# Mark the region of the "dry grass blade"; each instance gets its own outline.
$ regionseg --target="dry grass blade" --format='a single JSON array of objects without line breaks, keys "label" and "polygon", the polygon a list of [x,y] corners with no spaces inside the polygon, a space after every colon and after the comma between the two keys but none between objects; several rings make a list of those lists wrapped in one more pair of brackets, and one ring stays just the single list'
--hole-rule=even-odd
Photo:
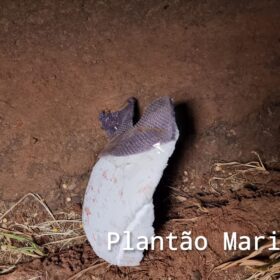
[{"label": "dry grass blade", "polygon": [[264,165],[260,157],[257,152],[253,152],[257,157],[259,161],[253,161],[245,163],[235,162],[224,162],[220,163],[220,162],[214,164],[212,168],[212,173],[216,174],[209,179],[209,185],[215,190],[219,186],[230,186],[234,190],[239,189],[247,183],[253,183],[249,181],[247,177],[253,176],[259,174],[269,174]]},{"label": "dry grass blade", "polygon": [[63,243],[72,241],[78,239],[85,239],[86,237],[86,235],[81,235],[79,236],[73,237],[64,239],[51,242],[43,244],[45,245],[43,246],[47,246],[55,244]]},{"label": "dry grass blade", "polygon": [[258,260],[245,260],[238,265],[243,266],[245,266],[258,267],[267,265],[267,262]]},{"label": "dry grass blade", "polygon": [[32,193],[30,193],[24,196],[3,214],[0,219],[1,226],[0,224],[0,265],[5,266],[5,273],[7,273],[6,268],[21,263],[29,261],[33,258],[39,258],[45,256],[45,252],[52,252],[59,251],[66,247],[71,245],[82,244],[85,239],[80,215],[70,212],[64,212],[53,214],[41,197]]},{"label": "dry grass blade", "polygon": [[191,218],[177,218],[168,220],[168,222],[173,222],[183,224],[190,222],[195,222],[201,218],[199,217],[195,217]]},{"label": "dry grass blade", "polygon": [[6,274],[11,272],[17,267],[14,265],[10,265],[12,266],[0,266],[0,275]]},{"label": "dry grass blade", "polygon": [[26,198],[31,197],[32,197],[40,203],[45,209],[52,218],[54,221],[55,219],[55,218],[52,213],[48,207],[43,201],[42,198],[37,194],[29,193],[24,196],[15,204],[3,214],[0,218],[0,220],[4,220],[2,219],[9,214],[12,210],[26,199]]},{"label": "dry grass blade", "polygon": [[75,280],[79,278],[84,274],[89,271],[96,269],[105,265],[106,264],[108,263],[104,262],[99,263],[95,262],[93,265],[87,268],[82,270],[76,274],[70,277],[68,280]]},{"label": "dry grass blade", "polygon": [[[218,266],[213,269],[209,276],[216,270],[226,270],[233,267],[239,266],[243,266],[255,272],[252,276],[246,280],[267,280],[280,279],[272,277],[280,277],[280,252],[273,253],[269,256],[260,260],[254,258],[261,256],[262,253],[269,248],[272,248],[273,243],[269,242],[265,244],[258,249],[247,256],[236,260],[227,262],[222,264]],[[274,245],[279,247],[280,243],[280,239],[278,239]]]}]

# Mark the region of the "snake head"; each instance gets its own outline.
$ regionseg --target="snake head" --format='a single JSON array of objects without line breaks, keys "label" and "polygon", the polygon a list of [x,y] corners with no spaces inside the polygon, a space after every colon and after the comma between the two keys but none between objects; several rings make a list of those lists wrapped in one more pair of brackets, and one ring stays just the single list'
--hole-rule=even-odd
[{"label": "snake head", "polygon": [[102,111],[99,115],[99,121],[100,119],[102,129],[104,129],[109,137],[110,138],[120,134],[125,131],[133,127],[133,117],[136,100],[136,99],[132,97],[127,100],[127,102],[126,106],[118,111],[113,112],[107,111]]},{"label": "snake head", "polygon": [[139,121],[133,126],[133,118],[135,99],[133,98],[129,99],[127,106],[119,111],[110,113],[102,112],[100,118],[103,127],[111,139],[103,151],[101,155],[109,154],[117,156],[122,156],[140,153],[151,149],[155,147],[154,145],[160,145],[175,140],[179,136],[175,119],[174,109],[171,98],[164,96],[155,100],[147,107]]}]

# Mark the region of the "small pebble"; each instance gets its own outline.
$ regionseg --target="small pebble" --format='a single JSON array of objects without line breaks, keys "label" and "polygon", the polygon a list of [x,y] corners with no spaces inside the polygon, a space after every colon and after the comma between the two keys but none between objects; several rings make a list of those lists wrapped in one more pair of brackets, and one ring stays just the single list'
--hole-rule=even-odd
[{"label": "small pebble", "polygon": [[218,165],[216,165],[214,169],[216,170],[214,171],[221,171],[221,167]]},{"label": "small pebble", "polygon": [[70,202],[71,200],[70,196],[69,198],[68,196],[66,199],[67,202]]},{"label": "small pebble", "polygon": [[63,189],[67,189],[67,184],[63,183],[62,186]]},{"label": "small pebble", "polygon": [[178,201],[183,202],[187,200],[186,197],[184,197],[179,195],[177,196],[176,197],[176,198]]},{"label": "small pebble", "polygon": [[2,221],[5,225],[7,223],[7,219],[5,218],[4,217]]}]

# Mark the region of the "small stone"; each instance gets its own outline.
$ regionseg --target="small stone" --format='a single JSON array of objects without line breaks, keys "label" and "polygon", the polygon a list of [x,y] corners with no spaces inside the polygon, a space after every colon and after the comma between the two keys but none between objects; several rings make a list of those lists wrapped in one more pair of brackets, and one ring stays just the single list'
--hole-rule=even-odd
[{"label": "small stone", "polygon": [[63,183],[62,186],[63,189],[67,189],[67,184]]},{"label": "small stone", "polygon": [[68,196],[66,199],[67,202],[70,202],[71,200],[70,196],[69,198]]},{"label": "small stone", "polygon": [[7,219],[5,218],[4,217],[2,221],[5,225],[7,223]]},{"label": "small stone", "polygon": [[179,195],[177,196],[176,197],[176,198],[178,201],[183,202],[187,200],[186,197],[184,197]]},{"label": "small stone", "polygon": [[221,166],[220,165],[216,165],[214,169],[214,170],[218,172],[219,171],[221,171]]}]

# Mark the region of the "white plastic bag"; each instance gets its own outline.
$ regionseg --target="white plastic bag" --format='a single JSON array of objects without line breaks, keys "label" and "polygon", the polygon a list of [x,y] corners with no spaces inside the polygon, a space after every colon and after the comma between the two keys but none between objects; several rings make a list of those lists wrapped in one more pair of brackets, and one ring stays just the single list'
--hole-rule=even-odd
[{"label": "white plastic bag", "polygon": [[[139,236],[152,237],[154,233],[153,223],[154,217],[153,195],[169,159],[173,152],[179,135],[175,119],[173,106],[169,97],[163,97],[156,100],[147,108],[139,122],[134,127],[132,122],[135,99],[129,99],[128,104],[123,110],[111,113],[101,113],[100,117],[103,127],[110,137],[110,141],[93,168],[84,198],[83,213],[83,223],[85,232],[90,243],[96,254],[111,264],[122,266],[137,266],[143,258],[143,250],[136,249]],[[119,235],[119,242],[110,245],[108,241],[113,236],[116,240]],[[136,248],[133,250],[126,250],[129,242],[129,248]],[[130,241],[125,233],[129,232]]]}]

